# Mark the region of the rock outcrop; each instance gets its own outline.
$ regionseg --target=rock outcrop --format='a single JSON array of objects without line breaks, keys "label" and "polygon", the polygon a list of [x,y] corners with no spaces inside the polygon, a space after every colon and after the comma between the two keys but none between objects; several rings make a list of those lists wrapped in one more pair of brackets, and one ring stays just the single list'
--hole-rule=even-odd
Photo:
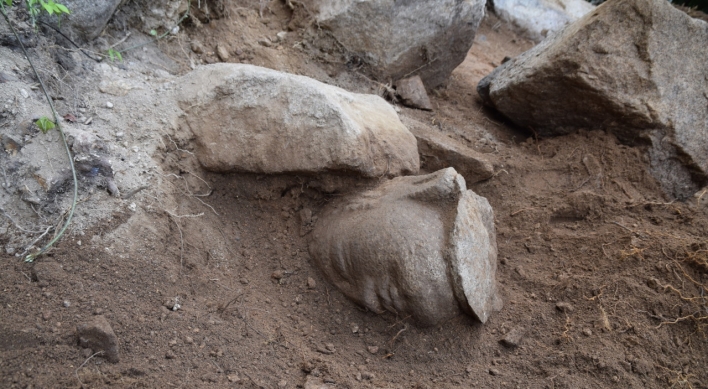
[{"label": "rock outcrop", "polygon": [[645,142],[651,144],[650,156],[653,174],[661,181],[666,192],[680,199],[694,194],[708,174],[708,92],[708,23],[690,17],[664,0],[618,0],[604,3],[594,11],[533,48],[496,69],[479,83],[478,90],[484,100],[521,127],[528,128],[543,136],[565,134],[578,129],[599,129],[612,132],[626,142]]},{"label": "rock outcrop", "polygon": [[72,35],[78,36],[85,41],[89,41],[99,36],[121,3],[121,0],[62,0],[60,3],[65,5],[69,10],[70,14],[62,14],[60,20],[55,16],[42,16],[45,21],[59,27],[63,30],[70,29]]},{"label": "rock outcrop", "polygon": [[184,86],[176,93],[179,103],[184,112],[185,123],[196,137],[196,154],[200,162],[206,169],[219,172],[235,171],[272,174],[293,172],[312,173],[326,172],[355,173],[364,177],[393,176],[418,173],[419,160],[415,138],[400,121],[392,106],[378,96],[357,94],[304,77],[249,65],[235,64],[216,64],[202,67],[184,76],[180,82]]},{"label": "rock outcrop", "polygon": [[495,309],[501,308],[495,277],[497,251],[493,211],[486,199],[466,189],[465,179],[451,167],[428,175],[395,178],[374,189],[331,205],[320,217],[314,229],[310,246],[311,256],[328,280],[354,301],[375,312],[392,311],[404,317],[410,315],[420,326],[431,326],[452,318],[462,312],[468,313],[484,323]]},{"label": "rock outcrop", "polygon": [[384,82],[393,81],[412,75],[420,75],[427,88],[434,88],[444,83],[452,72],[464,59],[473,42],[476,31],[484,15],[485,0],[431,0],[427,1],[353,0],[330,1],[326,0],[304,0],[307,9],[314,13],[318,26],[329,32],[350,55],[359,57],[370,66],[375,76]]}]

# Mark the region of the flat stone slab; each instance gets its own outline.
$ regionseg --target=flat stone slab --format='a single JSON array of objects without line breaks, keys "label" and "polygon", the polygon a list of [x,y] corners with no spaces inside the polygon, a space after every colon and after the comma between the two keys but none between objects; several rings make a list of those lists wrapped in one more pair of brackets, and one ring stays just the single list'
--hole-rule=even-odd
[{"label": "flat stone slab", "polygon": [[183,86],[176,95],[184,114],[184,124],[194,133],[197,158],[206,169],[219,172],[247,172],[272,174],[291,173],[350,172],[366,177],[393,176],[418,173],[419,161],[416,139],[401,122],[392,106],[378,96],[353,93],[309,78],[250,65],[236,64],[215,64],[199,68],[183,77],[179,83]]}]

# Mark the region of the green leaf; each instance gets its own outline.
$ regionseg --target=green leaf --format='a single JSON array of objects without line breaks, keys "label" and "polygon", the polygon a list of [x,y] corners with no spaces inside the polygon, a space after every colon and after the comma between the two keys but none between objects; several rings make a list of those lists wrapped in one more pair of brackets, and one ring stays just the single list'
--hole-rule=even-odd
[{"label": "green leaf", "polygon": [[155,36],[157,35],[157,31],[153,29],[151,30],[150,31],[150,35]]},{"label": "green leaf", "polygon": [[12,6],[13,0],[6,0],[4,1],[7,6]]},{"label": "green leaf", "polygon": [[40,0],[40,3],[41,5],[49,15],[53,15],[54,11],[53,3],[51,1],[48,3],[42,0]]},{"label": "green leaf", "polygon": [[58,10],[62,12],[57,12],[59,13],[63,13],[70,14],[70,12],[68,8],[65,5],[57,3],[58,4],[55,4]]},{"label": "green leaf", "polygon": [[118,51],[113,49],[109,49],[108,52],[108,56],[111,61],[114,62],[117,60],[121,62],[123,61],[122,54]]},{"label": "green leaf", "polygon": [[55,123],[46,117],[40,117],[35,123],[42,132],[46,134],[51,129],[55,128]]}]

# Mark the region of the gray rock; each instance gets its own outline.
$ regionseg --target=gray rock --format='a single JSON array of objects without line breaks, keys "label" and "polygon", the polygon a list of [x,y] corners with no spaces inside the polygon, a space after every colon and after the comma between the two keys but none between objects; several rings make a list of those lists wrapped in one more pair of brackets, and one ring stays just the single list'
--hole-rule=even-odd
[{"label": "gray rock", "polygon": [[494,173],[493,165],[486,156],[445,135],[438,130],[418,121],[404,117],[403,122],[416,138],[418,142],[418,148],[421,158],[421,163],[428,171],[452,167],[464,177],[467,183],[471,184],[491,178]]},{"label": "gray rock", "polygon": [[538,42],[542,40],[550,33],[560,30],[568,24],[577,20],[596,7],[584,0],[494,0],[493,5],[495,13],[503,20],[511,23],[518,27],[528,37]]},{"label": "gray rock", "polygon": [[434,88],[444,83],[451,73],[464,59],[473,42],[476,31],[484,15],[485,0],[432,0],[428,1],[352,0],[329,1],[325,0],[303,0],[305,7],[316,15],[317,24],[331,34],[348,53],[359,57],[371,66],[376,77],[383,81],[396,80],[417,73],[428,88]]},{"label": "gray rock", "polygon": [[354,301],[377,313],[387,310],[404,317],[409,315],[421,326],[435,325],[464,312],[485,323],[493,310],[501,308],[495,277],[497,251],[493,212],[487,200],[466,189],[465,179],[451,167],[428,175],[395,178],[370,191],[343,199],[329,206],[316,224],[309,247],[312,258],[328,280]]},{"label": "gray rock", "polygon": [[114,363],[120,362],[118,339],[108,321],[104,316],[100,315],[94,317],[88,322],[77,326],[77,332],[79,345],[84,348],[89,348],[96,352],[103,351],[104,355],[109,362]]},{"label": "gray rock", "polygon": [[580,129],[599,129],[612,132],[625,142],[642,142],[652,144],[650,155],[652,173],[660,180],[667,193],[679,198],[689,197],[699,188],[691,178],[703,181],[708,173],[708,79],[708,44],[708,23],[690,17],[664,0],[619,0],[605,3],[592,12],[518,57],[504,64],[480,82],[478,89],[483,99],[521,127],[531,128],[542,136],[564,134]]},{"label": "gray rock", "polygon": [[400,121],[393,108],[382,98],[372,95],[355,94],[305,77],[244,64],[216,64],[199,68],[181,79],[182,88],[177,97],[184,112],[186,124],[196,136],[196,154],[201,164],[209,170],[222,172],[235,171],[273,174],[291,172],[313,173],[330,171],[353,172],[365,177],[393,176],[419,172],[419,160],[415,138]]},{"label": "gray rock", "polygon": [[396,92],[400,97],[404,105],[425,110],[432,110],[433,108],[421,78],[418,75],[400,80],[395,83]]},{"label": "gray rock", "polygon": [[517,326],[509,331],[499,342],[504,346],[510,348],[515,348],[519,346],[527,330],[522,326]]},{"label": "gray rock", "polygon": [[59,22],[56,16],[44,16],[43,20],[64,30],[68,27],[71,31],[72,35],[79,36],[84,40],[89,41],[99,36],[109,21],[120,4],[122,0],[62,0],[61,3],[65,5],[70,11],[69,15],[63,14]]},{"label": "gray rock", "polygon": [[564,313],[571,313],[575,310],[574,309],[573,305],[567,302],[558,302],[556,305],[556,309],[561,312]]}]

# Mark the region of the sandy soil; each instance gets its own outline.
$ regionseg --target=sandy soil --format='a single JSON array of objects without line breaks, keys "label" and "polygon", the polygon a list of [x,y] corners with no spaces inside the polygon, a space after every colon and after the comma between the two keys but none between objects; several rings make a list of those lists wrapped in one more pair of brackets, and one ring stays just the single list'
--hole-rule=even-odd
[{"label": "sandy soil", "polygon": [[[377,184],[349,178],[346,191],[322,192],[322,177],[290,176],[218,175],[202,171],[191,152],[190,136],[175,122],[163,121],[159,87],[174,87],[174,76],[200,64],[217,62],[216,47],[221,44],[230,54],[229,61],[248,63],[305,75],[358,92],[382,93],[381,85],[343,63],[327,62],[337,56],[309,48],[289,9],[275,0],[262,10],[248,2],[229,3],[219,17],[199,26],[190,23],[176,36],[126,56],[126,65],[92,67],[68,78],[90,101],[88,112],[101,112],[93,129],[114,142],[116,180],[123,193],[143,185],[147,188],[126,199],[111,197],[101,187],[84,183],[81,204],[77,224],[50,254],[29,265],[4,250],[0,256],[0,386],[10,388],[106,387],[145,388],[290,388],[320,385],[330,388],[621,388],[707,387],[708,263],[708,191],[682,203],[666,198],[649,172],[643,149],[623,145],[605,132],[588,132],[550,139],[535,139],[481,106],[475,84],[507,56],[514,56],[533,46],[491,15],[484,20],[466,60],[453,74],[447,87],[432,93],[433,113],[400,107],[400,115],[433,125],[445,134],[485,154],[495,164],[495,177],[469,187],[489,200],[495,211],[499,251],[498,279],[506,306],[484,325],[462,316],[435,328],[418,328],[405,317],[372,314],[351,303],[323,280],[308,258],[308,209],[315,217],[331,198]],[[112,364],[77,345],[76,326],[96,315],[105,315],[120,341],[120,362]],[[121,97],[98,93],[98,85],[106,76],[145,81],[144,88]],[[11,221],[3,218],[2,246],[27,238]],[[294,26],[284,42],[267,47],[257,42],[287,29]],[[117,109],[106,113],[97,108],[109,97]],[[67,100],[59,101],[61,112],[74,112]],[[118,131],[129,132],[124,141],[115,138]],[[503,343],[501,339],[515,340],[516,348]],[[2,131],[11,127],[6,119]]]}]

